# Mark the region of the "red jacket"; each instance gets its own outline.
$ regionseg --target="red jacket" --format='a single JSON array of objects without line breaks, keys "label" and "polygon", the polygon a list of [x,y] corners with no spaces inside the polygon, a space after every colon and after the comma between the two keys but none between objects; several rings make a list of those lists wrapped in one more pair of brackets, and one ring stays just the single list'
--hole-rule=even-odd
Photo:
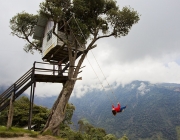
[{"label": "red jacket", "polygon": [[112,105],[112,110],[116,110],[116,112],[120,112],[120,105],[119,102],[117,107],[114,107],[114,105]]}]

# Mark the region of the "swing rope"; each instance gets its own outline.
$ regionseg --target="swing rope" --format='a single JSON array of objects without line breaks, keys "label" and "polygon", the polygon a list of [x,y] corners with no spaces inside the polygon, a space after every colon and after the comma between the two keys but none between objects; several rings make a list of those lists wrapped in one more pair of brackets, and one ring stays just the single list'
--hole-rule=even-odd
[{"label": "swing rope", "polygon": [[[92,65],[86,55],[86,60],[87,58],[88,62],[90,65],[95,74],[99,81],[104,91],[105,91],[105,88],[102,83],[100,79],[94,69]],[[108,96],[108,93],[107,96],[111,103],[113,104],[113,103],[112,99]]]},{"label": "swing rope", "polygon": [[92,50],[91,51],[91,52],[98,66],[101,71],[102,75],[103,75],[106,82],[111,91],[111,92],[114,96],[114,99],[118,102],[117,98],[114,93],[112,88],[107,80],[107,79],[104,74],[96,58],[95,57],[95,56]]},{"label": "swing rope", "polygon": [[[112,88],[107,80],[107,79],[104,74],[96,58],[95,59],[95,55],[94,55],[92,50],[90,50],[95,60],[98,65],[99,69],[100,69],[102,74],[103,74],[104,77],[106,82],[107,82],[107,84],[109,87],[111,91],[111,92],[114,96],[115,100],[117,100],[118,103],[117,96],[116,98],[115,94],[112,93],[114,93],[112,89]],[[74,16],[73,14],[73,17],[81,33],[85,40],[86,40],[86,38],[81,29],[77,21]],[[89,63],[93,70],[100,82],[102,87],[104,88],[102,89],[105,89],[97,74],[91,64],[87,57],[86,55],[86,57]],[[108,98],[110,99],[109,96]]]}]

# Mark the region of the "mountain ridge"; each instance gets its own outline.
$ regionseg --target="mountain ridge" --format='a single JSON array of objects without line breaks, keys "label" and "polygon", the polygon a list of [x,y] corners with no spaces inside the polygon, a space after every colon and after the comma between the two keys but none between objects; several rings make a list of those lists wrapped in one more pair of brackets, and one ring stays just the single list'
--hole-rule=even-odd
[{"label": "mountain ridge", "polygon": [[[89,93],[80,99],[74,97],[69,100],[75,105],[77,109],[75,111],[74,116],[76,119],[87,118],[89,122],[98,127],[103,127],[109,133],[113,133],[120,138],[124,133],[132,140],[151,138],[152,139],[156,139],[161,136],[164,139],[172,139],[176,140],[178,136],[177,135],[176,128],[180,126],[180,94],[179,90],[180,84],[168,84],[164,83],[160,84],[152,84],[146,81],[133,81],[133,82],[124,86],[120,86],[113,91],[118,100],[122,105],[128,105],[128,108],[122,113],[116,115],[118,116],[113,116],[111,112],[111,105],[109,99],[104,99],[101,90],[98,94],[96,93]],[[78,121],[73,118],[73,122]],[[116,104],[116,101],[113,102]],[[83,108],[81,107],[83,104]]]},{"label": "mountain ridge", "polygon": [[[73,123],[72,128],[78,130],[78,120],[85,118],[93,125],[97,127],[101,127],[105,129],[109,133],[115,134],[118,137],[122,137],[125,133],[129,139],[133,140],[142,139],[140,140],[152,139],[152,140],[160,138],[164,140],[176,140],[180,139],[180,131],[179,133],[180,125],[180,84],[172,83],[163,83],[153,84],[147,81],[134,81],[129,84],[119,86],[115,89],[113,94],[109,91],[104,92],[97,89],[93,89],[80,98],[73,96],[70,98],[69,102],[75,105],[76,109],[73,115],[72,119]],[[45,106],[51,108],[57,97],[57,96],[48,97],[44,98],[35,96],[34,104]],[[118,101],[123,106],[128,105],[127,109],[122,113],[120,113],[115,116],[112,115],[111,110],[111,106],[112,104],[116,105]]]}]

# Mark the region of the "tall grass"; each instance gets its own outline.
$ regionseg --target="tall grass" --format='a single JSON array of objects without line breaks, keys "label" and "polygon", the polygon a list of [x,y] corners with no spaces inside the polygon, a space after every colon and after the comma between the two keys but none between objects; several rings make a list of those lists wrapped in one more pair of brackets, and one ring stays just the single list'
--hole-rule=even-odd
[{"label": "tall grass", "polygon": [[24,134],[27,134],[32,137],[37,137],[38,133],[39,132],[29,131],[31,130],[26,130],[22,128],[12,127],[9,129],[8,129],[4,126],[0,126],[0,137],[15,137],[24,136]]}]

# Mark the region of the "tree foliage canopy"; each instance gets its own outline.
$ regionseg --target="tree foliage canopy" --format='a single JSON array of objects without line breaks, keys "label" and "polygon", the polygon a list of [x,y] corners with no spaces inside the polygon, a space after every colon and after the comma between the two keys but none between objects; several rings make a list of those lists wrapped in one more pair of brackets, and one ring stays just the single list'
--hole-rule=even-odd
[{"label": "tree foliage canopy", "polygon": [[139,20],[139,14],[133,8],[129,7],[123,7],[121,10],[118,6],[115,0],[100,0],[96,1],[90,0],[72,0],[74,1],[66,0],[45,0],[44,2],[40,3],[40,7],[39,11],[37,15],[27,14],[29,13],[23,12],[19,13],[13,17],[10,21],[10,27],[12,30],[12,34],[17,36],[20,38],[27,40],[28,44],[25,45],[25,50],[28,52],[33,52],[33,50],[37,50],[41,53],[41,44],[38,40],[28,39],[33,36],[34,27],[36,26],[38,17],[43,15],[45,17],[54,21],[55,25],[58,23],[61,23],[61,25],[66,27],[65,32],[69,29],[73,32],[78,41],[82,43],[86,42],[90,38],[92,42],[90,43],[91,47],[95,41],[101,38],[113,36],[116,37],[126,36],[131,28],[133,24],[137,23]]},{"label": "tree foliage canopy", "polygon": [[41,47],[41,42],[37,40],[32,40],[32,35],[33,37],[35,27],[37,24],[38,19],[38,15],[35,15],[27,13],[23,11],[24,12],[19,13],[13,17],[10,21],[10,27],[12,31],[12,35],[14,35],[18,37],[26,40],[27,42],[28,43],[24,46],[24,50],[27,52],[29,52],[33,53],[33,49],[34,50],[41,52],[42,52]]},{"label": "tree foliage canopy", "polygon": [[[13,126],[23,127],[28,125],[29,109],[30,101],[27,97],[23,96],[17,100],[14,104],[14,111]],[[43,128],[41,127],[45,124],[48,117],[50,111],[48,108],[41,106],[35,105],[34,103],[33,107],[33,111],[32,124],[36,124],[37,130],[39,130]],[[71,120],[73,113],[74,109],[75,111],[75,106],[72,106],[74,105],[68,103],[66,109],[65,117],[63,123],[62,121],[61,127],[66,127],[71,124],[72,124]],[[7,119],[8,109],[6,109],[1,113],[0,118],[0,125],[6,125]]]},{"label": "tree foliage canopy", "polygon": [[[16,15],[10,20],[10,26],[12,30],[12,34],[17,36],[20,38],[27,40],[28,44],[25,45],[25,50],[28,52],[33,52],[33,50],[37,50],[41,52],[41,46],[42,36],[40,36],[41,41],[33,40],[32,38],[34,31],[34,29],[37,24],[37,19],[41,17],[45,18],[49,20],[53,21],[53,27],[50,31],[61,41],[63,42],[63,47],[67,47],[67,52],[68,52],[66,56],[69,64],[65,65],[76,66],[75,62],[78,56],[82,57],[79,59],[76,67],[69,67],[68,72],[68,79],[77,78],[82,64],[89,50],[94,48],[96,41],[102,38],[112,37],[119,37],[127,35],[131,28],[133,24],[136,24],[139,20],[139,14],[133,9],[129,7],[123,7],[121,10],[118,6],[115,0],[44,0],[40,5],[39,11],[37,15],[34,15],[23,12]],[[76,80],[68,80],[63,84],[63,88],[57,100],[53,106],[43,131],[51,131],[55,135],[59,135],[59,126],[65,117],[64,110],[74,88]],[[63,37],[56,32],[56,25],[58,25],[58,32],[59,30],[59,26],[65,36]],[[86,45],[86,50],[83,49],[83,52],[79,52],[78,47],[82,47],[81,44]],[[87,127],[89,131],[95,132],[98,129],[93,129],[89,124]],[[73,39],[69,41],[69,35]]]}]

